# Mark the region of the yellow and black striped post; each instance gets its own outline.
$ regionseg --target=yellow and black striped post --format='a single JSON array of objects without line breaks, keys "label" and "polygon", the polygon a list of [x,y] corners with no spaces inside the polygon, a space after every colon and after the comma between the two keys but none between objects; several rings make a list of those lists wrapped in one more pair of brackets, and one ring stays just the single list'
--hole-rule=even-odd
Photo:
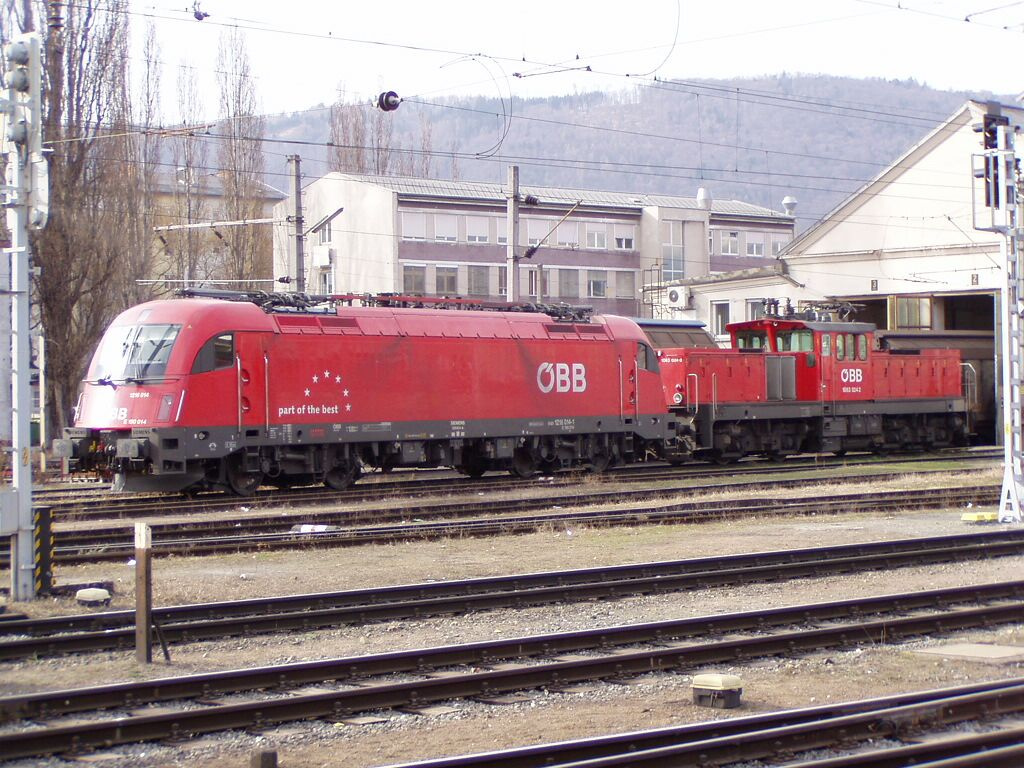
[{"label": "yellow and black striped post", "polygon": [[49,593],[53,586],[53,561],[54,539],[52,527],[52,517],[51,508],[47,506],[33,507],[33,579],[36,595]]}]

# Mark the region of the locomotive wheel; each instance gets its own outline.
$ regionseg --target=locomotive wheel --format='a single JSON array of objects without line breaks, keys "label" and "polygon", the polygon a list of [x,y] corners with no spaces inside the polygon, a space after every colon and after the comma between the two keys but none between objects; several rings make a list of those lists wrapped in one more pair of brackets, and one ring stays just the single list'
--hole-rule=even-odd
[{"label": "locomotive wheel", "polygon": [[537,464],[532,455],[528,450],[520,448],[514,454],[510,471],[514,475],[526,479],[535,475],[537,471]]},{"label": "locomotive wheel", "polygon": [[237,495],[247,497],[253,495],[263,481],[263,472],[247,472],[243,469],[241,456],[229,460],[226,471],[227,483],[232,492]]},{"label": "locomotive wheel", "polygon": [[348,463],[342,463],[327,471],[324,476],[324,485],[336,491],[342,491],[348,489],[355,481],[358,475],[356,466]]},{"label": "locomotive wheel", "polygon": [[587,468],[589,472],[596,474],[600,474],[605,472],[611,464],[611,458],[609,454],[602,452],[592,455]]}]

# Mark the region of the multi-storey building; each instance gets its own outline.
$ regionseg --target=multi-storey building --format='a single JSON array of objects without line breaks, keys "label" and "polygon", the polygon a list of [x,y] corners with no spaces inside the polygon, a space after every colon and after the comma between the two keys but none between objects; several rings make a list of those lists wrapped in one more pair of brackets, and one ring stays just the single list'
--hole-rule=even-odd
[{"label": "multi-storey building", "polygon": [[[678,279],[768,263],[794,235],[793,216],[740,202],[644,194],[520,186],[518,282],[518,297],[524,301],[591,305],[596,311],[650,317],[652,289]],[[311,183],[303,190],[304,250],[304,283],[308,293],[397,293],[502,300],[507,294],[507,189],[495,183],[356,175],[334,172]],[[296,277],[295,229],[275,228],[274,277]],[[274,217],[284,218],[293,212],[293,199],[277,204]]]}]

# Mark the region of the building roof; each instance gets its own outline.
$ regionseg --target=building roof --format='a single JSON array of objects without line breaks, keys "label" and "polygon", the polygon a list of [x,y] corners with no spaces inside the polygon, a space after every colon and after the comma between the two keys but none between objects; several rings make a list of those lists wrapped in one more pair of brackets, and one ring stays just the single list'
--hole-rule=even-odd
[{"label": "building roof", "polygon": [[[171,195],[177,193],[184,193],[184,168],[180,168],[177,172],[164,172],[156,174],[154,180],[154,191],[159,194]],[[221,197],[225,194],[222,176],[215,172],[197,174],[194,187],[197,194],[213,197]],[[264,182],[258,182],[261,192],[260,197],[269,202],[274,202],[286,199],[289,195]]]},{"label": "building roof", "polygon": [[[853,211],[866,200],[876,194],[878,189],[897,178],[952,133],[977,120],[987,111],[988,103],[969,99],[948,118],[926,134],[898,158],[878,174],[836,205],[832,210],[788,244],[782,251],[781,258],[791,257],[815,242],[831,229],[837,226]],[[1024,113],[1018,105],[999,104],[1001,111],[1017,124],[1021,124]],[[965,169],[964,179],[966,184],[967,178]],[[981,146],[979,138],[979,151]]]},{"label": "building roof", "polygon": [[[589,190],[572,188],[519,185],[522,198],[531,195],[537,197],[541,204],[547,203],[562,206],[570,206],[580,201],[586,207],[616,208],[636,212],[646,206],[655,206],[698,210],[703,207],[695,197],[681,197],[668,195]],[[336,174],[341,177],[379,186],[394,191],[401,197],[462,200],[468,199],[505,204],[506,188],[502,184],[487,182],[353,174]],[[735,200],[713,200],[711,211],[712,215],[727,216],[769,218],[791,223],[795,217],[771,209]]]}]

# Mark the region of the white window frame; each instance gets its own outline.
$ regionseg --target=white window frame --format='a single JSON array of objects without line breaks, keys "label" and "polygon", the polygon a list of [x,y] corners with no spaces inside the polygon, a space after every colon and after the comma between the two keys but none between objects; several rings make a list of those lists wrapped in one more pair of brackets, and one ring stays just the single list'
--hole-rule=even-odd
[{"label": "white window frame", "polygon": [[416,212],[406,211],[401,213],[402,231],[402,239],[421,241],[426,240],[426,214],[421,212]]},{"label": "white window frame", "polygon": [[764,258],[764,236],[747,233],[746,251],[748,257]]},{"label": "white window frame", "polygon": [[557,246],[565,248],[579,248],[579,223],[574,221],[567,221],[558,224],[555,234]]},{"label": "white window frame", "polygon": [[746,320],[757,320],[764,317],[764,309],[763,302],[757,298],[753,300],[746,300],[745,304],[746,308]]},{"label": "white window frame", "polygon": [[724,232],[723,230],[721,240],[721,255],[739,256],[739,235],[738,231],[732,231]]},{"label": "white window frame", "polygon": [[434,240],[437,242],[458,242],[458,216],[447,214],[435,214],[434,219]]},{"label": "white window frame", "polygon": [[536,219],[526,219],[527,239],[527,245],[539,245],[541,241],[547,234],[551,227],[551,223],[544,220]]},{"label": "white window frame", "polygon": [[489,243],[489,231],[490,221],[488,218],[479,216],[466,216],[466,242],[471,243],[484,244]]},{"label": "white window frame", "polygon": [[635,250],[635,225],[631,224],[620,224],[616,223],[613,227],[614,246],[616,250]]},{"label": "white window frame", "polygon": [[607,298],[608,294],[608,272],[605,270],[587,270],[587,298]]},{"label": "white window frame", "polygon": [[332,237],[331,221],[329,220],[323,224],[318,231],[318,242],[322,245],[331,243]]},{"label": "white window frame", "polygon": [[607,250],[607,225],[602,223],[586,223],[586,248],[593,249]]},{"label": "white window frame", "polygon": [[[730,301],[712,301],[710,304],[710,315],[712,323],[712,332],[716,339],[728,338],[728,332],[725,327],[730,321]],[[724,308],[724,321],[720,311]]]}]

